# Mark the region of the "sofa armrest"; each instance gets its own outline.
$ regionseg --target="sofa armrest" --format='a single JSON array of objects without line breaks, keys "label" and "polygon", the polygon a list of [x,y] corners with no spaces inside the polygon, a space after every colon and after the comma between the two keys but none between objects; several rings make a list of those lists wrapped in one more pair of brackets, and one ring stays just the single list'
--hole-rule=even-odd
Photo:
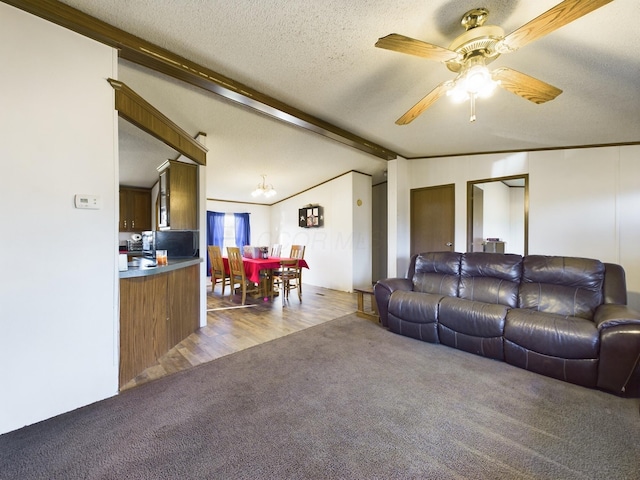
[{"label": "sofa armrest", "polygon": [[598,330],[623,325],[640,325],[640,312],[634,310],[625,305],[611,304],[603,304],[596,309],[594,317],[594,321]]},{"label": "sofa armrest", "polygon": [[399,290],[409,291],[413,290],[413,284],[411,280],[407,278],[390,278],[386,279],[380,280],[374,285],[374,294],[382,326],[387,327],[388,325],[388,307],[390,296],[394,291]]},{"label": "sofa armrest", "polygon": [[620,395],[636,397],[640,396],[640,313],[624,305],[606,304],[599,306],[595,313],[594,320],[600,333],[600,349],[597,386]]}]

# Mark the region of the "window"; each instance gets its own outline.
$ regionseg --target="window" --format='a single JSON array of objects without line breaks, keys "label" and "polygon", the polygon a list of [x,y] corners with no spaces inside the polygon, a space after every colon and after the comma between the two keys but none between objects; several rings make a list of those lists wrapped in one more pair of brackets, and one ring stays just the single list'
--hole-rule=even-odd
[{"label": "window", "polygon": [[224,229],[223,246],[222,250],[225,255],[228,247],[236,247],[235,224],[235,218],[233,213],[225,213],[224,220]]}]

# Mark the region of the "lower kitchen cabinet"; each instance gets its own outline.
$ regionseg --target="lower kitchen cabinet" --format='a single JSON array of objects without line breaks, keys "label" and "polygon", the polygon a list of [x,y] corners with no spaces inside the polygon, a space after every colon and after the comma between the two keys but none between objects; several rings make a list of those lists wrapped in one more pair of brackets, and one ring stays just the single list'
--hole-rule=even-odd
[{"label": "lower kitchen cabinet", "polygon": [[194,265],[164,273],[132,278],[120,278],[120,353],[119,384],[120,388],[155,363],[170,349],[196,330],[199,326],[199,265]]}]

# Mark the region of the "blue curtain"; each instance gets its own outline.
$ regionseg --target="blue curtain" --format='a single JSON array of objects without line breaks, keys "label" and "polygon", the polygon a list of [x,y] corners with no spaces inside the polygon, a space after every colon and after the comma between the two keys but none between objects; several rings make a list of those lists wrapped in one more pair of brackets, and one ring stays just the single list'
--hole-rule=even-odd
[{"label": "blue curtain", "polygon": [[250,244],[250,226],[249,213],[234,213],[235,221],[235,233],[236,246],[242,250],[244,246]]},{"label": "blue curtain", "polygon": [[[225,214],[219,212],[207,211],[207,245],[216,245],[223,249],[224,229],[224,222]],[[207,276],[210,276],[211,266],[208,254],[206,255],[207,261]]]}]

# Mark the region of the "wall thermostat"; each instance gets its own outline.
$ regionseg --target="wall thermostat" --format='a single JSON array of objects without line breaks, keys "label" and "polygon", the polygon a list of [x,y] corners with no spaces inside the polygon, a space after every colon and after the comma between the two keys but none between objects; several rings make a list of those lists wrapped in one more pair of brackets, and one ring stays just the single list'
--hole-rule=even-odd
[{"label": "wall thermostat", "polygon": [[74,198],[75,208],[82,209],[101,209],[101,204],[100,197],[95,195],[81,194],[76,194]]}]

